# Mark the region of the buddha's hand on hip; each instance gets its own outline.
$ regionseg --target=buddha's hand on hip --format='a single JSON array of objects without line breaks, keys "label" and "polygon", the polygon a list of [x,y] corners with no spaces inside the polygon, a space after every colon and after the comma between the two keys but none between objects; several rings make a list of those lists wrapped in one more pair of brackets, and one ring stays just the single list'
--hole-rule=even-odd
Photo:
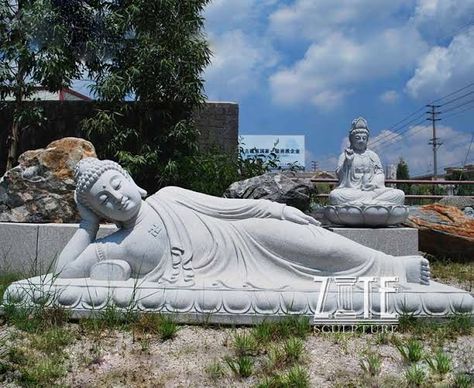
[{"label": "buddha's hand on hip", "polygon": [[321,225],[319,221],[318,221],[312,217],[305,214],[303,212],[296,208],[290,206],[286,206],[283,211],[282,219],[297,223],[298,224],[306,225],[311,224],[317,226]]}]

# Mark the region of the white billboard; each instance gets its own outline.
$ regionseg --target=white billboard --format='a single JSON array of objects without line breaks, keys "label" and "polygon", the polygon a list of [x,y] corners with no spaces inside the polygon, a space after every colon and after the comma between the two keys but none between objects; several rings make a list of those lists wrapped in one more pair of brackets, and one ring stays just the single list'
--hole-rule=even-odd
[{"label": "white billboard", "polygon": [[292,166],[303,168],[305,168],[305,135],[242,135],[239,140],[240,142],[240,146],[243,151],[245,158],[252,158],[256,156],[260,158],[268,158],[271,153],[275,153],[278,160],[279,168],[286,169]]}]

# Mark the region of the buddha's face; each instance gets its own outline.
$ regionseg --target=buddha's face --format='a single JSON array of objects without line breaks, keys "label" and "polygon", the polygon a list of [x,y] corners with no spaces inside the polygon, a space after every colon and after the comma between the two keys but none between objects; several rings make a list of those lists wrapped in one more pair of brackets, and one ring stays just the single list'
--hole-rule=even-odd
[{"label": "buddha's face", "polygon": [[368,134],[364,132],[356,132],[350,136],[351,147],[356,151],[360,151],[361,152],[366,150],[367,148],[368,138]]},{"label": "buddha's face", "polygon": [[93,185],[87,195],[87,200],[89,205],[100,214],[112,221],[117,221],[121,222],[129,220],[138,214],[141,204],[141,196],[138,187],[119,172],[114,170],[106,170]]}]

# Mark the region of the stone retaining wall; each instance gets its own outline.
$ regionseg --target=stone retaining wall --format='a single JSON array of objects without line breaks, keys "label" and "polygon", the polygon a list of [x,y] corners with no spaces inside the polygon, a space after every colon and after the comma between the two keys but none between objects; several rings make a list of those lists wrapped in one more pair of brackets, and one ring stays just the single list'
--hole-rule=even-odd
[{"label": "stone retaining wall", "polygon": [[[42,101],[33,103],[43,108],[46,120],[42,127],[33,126],[23,131],[20,141],[18,155],[28,150],[42,148],[54,140],[69,136],[87,138],[81,130],[80,125],[82,120],[93,116],[97,107],[97,103],[93,101]],[[204,151],[217,147],[226,153],[234,153],[238,145],[238,122],[239,108],[238,104],[229,102],[208,102],[194,116],[197,128],[200,132],[199,143],[200,149]],[[5,172],[7,153],[6,147],[8,130],[11,125],[14,103],[4,103],[0,108],[0,176]],[[127,125],[133,126],[137,121],[137,117],[127,117]]]}]

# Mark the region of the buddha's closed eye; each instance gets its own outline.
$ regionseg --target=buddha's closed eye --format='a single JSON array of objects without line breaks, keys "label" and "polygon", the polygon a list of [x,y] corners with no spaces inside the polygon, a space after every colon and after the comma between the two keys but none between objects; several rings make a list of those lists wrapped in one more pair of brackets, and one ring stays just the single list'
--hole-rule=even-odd
[{"label": "buddha's closed eye", "polygon": [[103,204],[107,203],[109,199],[109,197],[105,194],[101,194],[99,197],[100,202]]}]

